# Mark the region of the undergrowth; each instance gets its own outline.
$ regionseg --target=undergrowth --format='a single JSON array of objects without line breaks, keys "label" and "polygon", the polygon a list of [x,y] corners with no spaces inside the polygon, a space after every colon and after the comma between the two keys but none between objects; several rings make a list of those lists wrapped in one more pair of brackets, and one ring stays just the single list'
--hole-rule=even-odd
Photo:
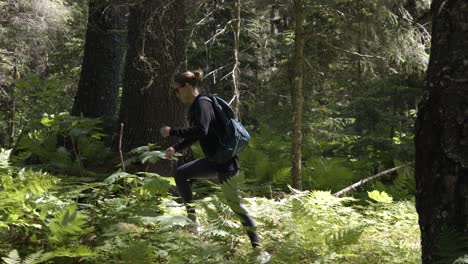
[{"label": "undergrowth", "polygon": [[[168,189],[175,183],[170,179],[148,173],[131,174],[119,171],[100,182],[78,182],[71,177],[70,181],[43,172],[12,168],[5,159],[8,155],[6,151],[2,150],[0,165],[1,180],[0,185],[0,247],[0,254],[4,263],[195,263],[255,263],[257,257],[251,246],[239,220],[225,202],[230,194],[221,195],[220,191],[195,202],[202,231],[196,233],[189,232],[193,224],[185,215],[184,207],[175,198],[168,195]],[[368,193],[367,199],[337,198],[325,191],[299,192],[292,190],[281,199],[253,198],[243,198],[256,222],[263,249],[272,255],[271,263],[420,263],[419,231],[413,200],[394,201],[384,192],[376,191]],[[241,179],[237,177],[227,184],[238,183]]]}]

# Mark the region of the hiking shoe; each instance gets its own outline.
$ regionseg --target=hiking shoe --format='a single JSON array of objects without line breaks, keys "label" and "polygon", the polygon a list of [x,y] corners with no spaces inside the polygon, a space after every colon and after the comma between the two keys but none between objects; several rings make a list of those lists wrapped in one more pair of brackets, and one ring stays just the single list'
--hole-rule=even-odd
[{"label": "hiking shoe", "polygon": [[188,228],[188,232],[194,234],[194,235],[198,235],[202,233],[203,229],[199,222],[197,221],[194,222],[190,224],[189,224]]},{"label": "hiking shoe", "polygon": [[269,263],[271,259],[271,255],[266,251],[262,249],[259,249],[257,255],[256,259],[256,263],[264,264]]}]

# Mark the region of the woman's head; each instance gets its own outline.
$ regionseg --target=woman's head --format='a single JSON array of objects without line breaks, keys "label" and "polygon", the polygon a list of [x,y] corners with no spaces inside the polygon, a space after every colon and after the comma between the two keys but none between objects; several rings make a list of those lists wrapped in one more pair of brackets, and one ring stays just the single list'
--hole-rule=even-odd
[{"label": "woman's head", "polygon": [[193,72],[189,71],[178,73],[174,76],[174,92],[178,99],[185,103],[191,103],[197,97],[199,93],[198,89],[201,83],[201,79],[203,76],[203,72],[200,70],[198,70]]}]

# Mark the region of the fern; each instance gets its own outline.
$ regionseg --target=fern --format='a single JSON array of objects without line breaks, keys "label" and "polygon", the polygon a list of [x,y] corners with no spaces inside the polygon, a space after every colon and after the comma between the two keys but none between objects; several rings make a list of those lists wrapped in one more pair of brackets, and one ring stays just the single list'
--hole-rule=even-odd
[{"label": "fern", "polygon": [[436,247],[434,254],[436,257],[436,259],[441,259],[435,263],[447,263],[447,261],[453,262],[460,256],[466,255],[466,250],[468,247],[468,237],[464,236],[463,233],[456,230],[452,228],[447,227],[443,227],[440,233],[436,237],[435,243]]},{"label": "fern", "polygon": [[373,191],[368,193],[369,198],[370,198],[375,201],[379,203],[391,203],[393,200],[393,198],[384,192],[380,192],[376,190]]},{"label": "fern", "polygon": [[375,183],[375,188],[380,191],[384,191],[389,194],[393,197],[397,198],[401,200],[407,199],[415,196],[416,190],[416,181],[414,175],[413,169],[411,167],[407,166],[398,171],[398,175],[395,179],[391,185],[385,185],[380,182]]},{"label": "fern", "polygon": [[50,231],[52,232],[52,236],[50,238],[52,242],[59,243],[70,240],[93,231],[94,227],[86,227],[86,222],[82,213],[78,212],[75,204],[72,204],[63,210],[54,217],[49,224]]},{"label": "fern", "polygon": [[274,184],[289,184],[291,183],[291,179],[290,175],[291,171],[291,167],[286,167],[281,169],[280,169],[273,175],[272,179]]},{"label": "fern", "polygon": [[12,149],[8,150],[1,148],[0,149],[0,173],[7,173],[10,168],[10,164],[9,160]]},{"label": "fern", "polygon": [[366,227],[366,225],[357,225],[355,226],[347,227],[340,230],[331,234],[326,238],[326,242],[332,250],[338,252],[342,250],[343,250],[344,246],[348,245],[352,245],[358,243],[359,240]]},{"label": "fern", "polygon": [[2,260],[7,264],[22,264],[22,261],[17,250],[12,250],[8,255],[7,257],[2,257]]},{"label": "fern", "polygon": [[7,264],[33,264],[42,263],[53,259],[57,257],[90,257],[96,254],[88,248],[83,246],[75,246],[77,247],[64,248],[60,248],[53,251],[44,253],[43,250],[38,251],[27,256],[22,260],[17,250],[11,250],[7,257],[3,257],[2,260]]},{"label": "fern", "polygon": [[127,264],[136,263],[154,263],[155,258],[152,246],[147,243],[148,242],[141,240],[143,241],[136,241],[124,248],[120,249],[119,254],[119,263],[129,263]]},{"label": "fern", "polygon": [[464,256],[456,259],[453,263],[454,264],[468,264],[468,255],[465,254]]},{"label": "fern", "polygon": [[162,177],[162,176],[155,174],[142,173],[139,175],[144,175],[148,177],[143,180],[143,188],[149,191],[150,194],[154,196],[158,195],[159,196],[166,196],[171,186],[175,186],[175,183],[173,178]]},{"label": "fern", "polygon": [[[165,153],[159,150],[154,150],[160,148],[156,145],[152,144],[147,144],[149,145],[137,147],[128,153],[134,157],[130,158],[135,161],[139,161],[144,164],[149,162],[153,164],[162,159],[166,159]],[[175,154],[173,159],[176,160],[181,155],[177,153]],[[125,162],[128,163],[129,161]]]}]

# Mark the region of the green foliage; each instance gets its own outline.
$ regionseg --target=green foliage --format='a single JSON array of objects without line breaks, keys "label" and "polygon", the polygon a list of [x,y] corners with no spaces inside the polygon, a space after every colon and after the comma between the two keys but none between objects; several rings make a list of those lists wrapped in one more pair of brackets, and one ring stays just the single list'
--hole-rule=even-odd
[{"label": "green foliage", "polygon": [[9,159],[11,154],[11,150],[7,150],[2,148],[0,148],[0,173],[7,173],[10,168],[10,164]]},{"label": "green foliage", "polygon": [[465,256],[456,259],[453,263],[454,264],[464,264],[468,263],[468,255],[463,255]]},{"label": "green foliage", "polygon": [[380,182],[375,182],[374,188],[381,191],[384,191],[399,200],[409,199],[415,196],[416,192],[416,181],[414,175],[414,169],[410,166],[406,166],[399,170],[398,169],[398,174],[396,178],[392,182],[392,184],[384,184]]},{"label": "green foliage", "polygon": [[352,169],[348,168],[346,165],[346,160],[339,158],[312,158],[304,163],[303,177],[304,185],[307,189],[328,190],[335,192],[340,190],[350,185],[356,181],[357,177],[362,177],[355,174]]},{"label": "green foliage", "polygon": [[75,204],[72,204],[54,216],[54,218],[50,220],[49,227],[51,232],[50,241],[54,243],[60,244],[61,243],[65,244],[67,241],[71,241],[78,238],[78,237],[93,231],[93,227],[86,227],[87,224],[82,213],[78,212]]},{"label": "green foliage", "polygon": [[393,201],[392,197],[387,194],[384,192],[380,192],[376,190],[373,191],[368,193],[369,198],[370,198],[375,201],[379,203],[390,203]]},{"label": "green foliage", "polygon": [[[400,263],[419,263],[419,244],[418,227],[414,224],[417,220],[417,216],[414,211],[414,205],[410,202],[383,204],[376,204],[372,207],[362,207],[354,199],[333,197],[329,192],[313,192],[309,193],[301,193],[277,202],[264,199],[255,199],[256,203],[250,203],[259,222],[260,230],[263,225],[263,236],[264,246],[267,250],[272,249],[273,263],[379,263],[383,262]],[[405,237],[399,241],[393,240],[395,236],[400,236],[400,232],[412,232],[413,238]]]},{"label": "green foliage", "polygon": [[[62,257],[88,257],[94,254],[86,245],[78,245],[77,241],[91,232],[94,227],[89,227],[83,213],[79,211],[75,203],[69,199],[61,200],[57,195],[55,190],[60,182],[59,179],[46,173],[23,169],[19,170],[11,169],[4,171],[0,171],[0,205],[2,209],[0,215],[0,227],[3,231],[0,240],[3,246],[8,241],[8,247],[2,248],[1,253],[5,253],[5,250],[12,250],[7,257],[3,258],[5,263],[40,263]],[[27,250],[30,254],[22,260],[19,256],[18,251],[22,252]]]},{"label": "green foliage", "polygon": [[7,227],[12,224],[22,226],[37,228],[41,228],[34,219],[38,216],[40,216],[39,211],[44,209],[42,202],[47,199],[45,194],[58,183],[58,179],[45,173],[37,172],[39,173],[23,169],[13,176],[11,172],[2,175],[0,179],[0,186],[1,196],[0,204],[4,213],[0,218],[0,227]]},{"label": "green foliage", "polygon": [[94,119],[70,116],[68,113],[61,113],[58,115],[46,115],[41,120],[42,128],[30,132],[20,140],[17,150],[19,151],[17,159],[26,161],[38,159],[44,168],[59,172],[71,171],[83,176],[85,167],[93,167],[102,166],[105,162],[109,162],[111,157],[111,152],[109,148],[105,146],[103,139],[106,136],[102,133],[101,122],[99,119]]},{"label": "green foliage", "polygon": [[26,0],[0,1],[0,14],[2,21],[0,29],[0,70],[0,120],[7,122],[7,130],[13,128],[8,136],[0,129],[0,145],[13,146],[22,133],[26,124],[33,129],[37,128],[37,121],[43,113],[57,113],[70,109],[78,79],[85,28],[85,21],[79,21],[87,16],[84,7],[88,4],[83,1],[55,0],[40,0],[32,2]]},{"label": "green foliage", "polygon": [[[165,152],[160,151],[158,146],[157,146],[153,144],[149,144],[146,146],[141,146],[134,149],[129,152],[130,156],[132,156],[131,158],[126,161],[125,160],[125,164],[130,164],[131,162],[138,161],[142,163],[143,164],[148,163],[148,162],[153,164],[162,159],[166,159],[165,154]],[[175,158],[179,155],[178,154],[174,156],[174,160],[178,160]]]},{"label": "green foliage", "polygon": [[[240,154],[240,158],[245,176],[246,182],[260,182],[273,184],[284,188],[290,181],[286,174],[287,174],[290,167],[290,156],[289,145],[287,142],[287,137],[275,134],[273,131],[265,127],[260,129],[259,134],[253,134],[249,147]],[[259,192],[266,192],[266,186],[262,186],[264,187],[256,190]],[[248,185],[249,188],[256,189],[254,185]]]},{"label": "green foliage", "polygon": [[[190,233],[193,223],[186,217],[184,208],[167,194],[169,184],[174,184],[161,176],[150,173],[133,174],[117,172],[102,182],[82,184],[73,188],[49,175],[26,170],[21,170],[14,175],[10,174],[2,178],[2,210],[0,214],[2,225],[16,231],[8,236],[0,235],[0,243],[10,245],[3,251],[5,263],[39,263],[47,261],[61,263],[62,258],[85,258],[91,262],[140,263],[252,263],[257,256],[251,249],[243,228],[235,212],[244,212],[236,206],[243,195],[238,190],[243,188],[243,179],[239,176],[233,177],[221,186],[219,195],[207,197],[194,203],[202,230],[196,234]],[[273,255],[272,263],[312,262],[371,263],[390,261],[394,263],[417,263],[419,259],[419,240],[417,220],[413,201],[392,202],[384,192],[370,192],[370,196],[375,202],[364,203],[352,198],[335,198],[328,192],[296,192],[291,195],[287,195],[281,199],[271,200],[263,198],[243,198],[245,205],[256,220],[263,247]],[[16,245],[16,236],[28,238]],[[81,196],[79,206],[71,200]],[[60,193],[60,198],[54,195],[57,189]],[[28,257],[20,258],[19,252]],[[95,195],[83,195],[90,192]],[[407,234],[403,239],[400,234]]]},{"label": "green foliage", "polygon": [[[19,102],[21,109],[24,109],[19,118],[22,118],[35,121],[40,120],[43,115],[49,113],[56,113],[64,110],[70,107],[70,102],[62,99],[68,96],[57,80],[49,79],[45,79],[38,75],[31,75],[15,82],[15,94],[23,99]],[[37,125],[30,128],[37,128]],[[54,102],[56,103],[49,103]]]},{"label": "green foliage", "polygon": [[167,194],[170,187],[175,185],[174,179],[172,178],[163,177],[157,174],[153,173],[143,172],[135,174],[131,174],[123,172],[119,170],[108,177],[103,181],[108,191],[120,191],[126,192],[128,188],[125,186],[130,186],[132,194],[135,194],[137,199],[144,200],[149,199],[152,197],[165,197]]},{"label": "green foliage", "polygon": [[[457,260],[457,258],[466,254],[466,249],[468,246],[468,238],[462,232],[458,231],[451,227],[443,226],[440,233],[436,235],[435,241],[435,245],[434,258],[439,260],[434,263],[442,263],[453,262]],[[460,261],[464,261],[462,257]]]},{"label": "green foliage", "polygon": [[89,257],[94,256],[94,253],[89,249],[85,247],[79,246],[78,247],[68,248],[60,248],[51,252],[47,252],[45,253],[41,250],[37,252],[31,254],[27,256],[22,260],[17,250],[13,250],[9,253],[7,257],[1,257],[5,264],[30,264],[43,263],[51,260],[58,257]]}]

